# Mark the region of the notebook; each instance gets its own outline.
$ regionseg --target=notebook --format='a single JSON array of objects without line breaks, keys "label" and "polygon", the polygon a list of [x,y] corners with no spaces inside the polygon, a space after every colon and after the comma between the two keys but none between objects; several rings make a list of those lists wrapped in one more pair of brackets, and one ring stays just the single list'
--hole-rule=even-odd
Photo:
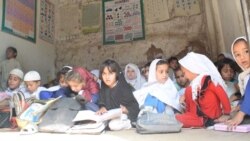
[{"label": "notebook", "polygon": [[236,128],[234,128],[230,129],[232,130],[228,129],[228,125],[227,125],[223,123],[219,123],[214,125],[214,130],[222,131],[235,132],[246,132],[244,133],[249,132],[250,132],[250,124],[245,124],[236,126]]}]

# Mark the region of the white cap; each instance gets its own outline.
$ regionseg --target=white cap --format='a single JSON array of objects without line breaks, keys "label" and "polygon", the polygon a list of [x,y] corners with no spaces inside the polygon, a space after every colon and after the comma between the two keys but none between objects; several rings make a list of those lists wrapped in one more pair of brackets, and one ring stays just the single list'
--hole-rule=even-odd
[{"label": "white cap", "polygon": [[24,77],[24,81],[36,81],[41,80],[41,78],[38,72],[36,71],[30,71],[26,73]]},{"label": "white cap", "polygon": [[21,79],[23,79],[23,75],[24,75],[23,71],[17,68],[16,68],[12,70],[11,70],[9,74],[15,75],[19,77]]}]

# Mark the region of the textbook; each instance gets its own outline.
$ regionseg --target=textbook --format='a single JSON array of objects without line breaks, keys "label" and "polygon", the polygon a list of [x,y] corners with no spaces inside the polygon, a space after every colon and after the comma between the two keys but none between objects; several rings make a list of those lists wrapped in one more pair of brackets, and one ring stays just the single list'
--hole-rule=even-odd
[{"label": "textbook", "polygon": [[97,115],[96,112],[89,110],[83,110],[79,111],[73,120],[73,122],[90,121],[100,122],[113,119],[115,118],[119,118],[120,117],[122,113],[121,108],[116,108],[118,109],[112,109],[101,115]]},{"label": "textbook", "polygon": [[233,127],[230,131],[228,128],[228,125],[227,125],[223,123],[218,123],[214,125],[214,130],[224,131],[231,132],[250,132],[250,124],[245,124],[239,125],[234,128]]}]

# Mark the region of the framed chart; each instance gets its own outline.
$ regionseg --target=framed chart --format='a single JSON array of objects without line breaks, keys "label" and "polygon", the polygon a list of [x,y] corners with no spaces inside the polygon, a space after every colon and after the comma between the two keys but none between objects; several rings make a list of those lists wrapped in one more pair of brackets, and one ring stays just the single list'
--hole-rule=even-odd
[{"label": "framed chart", "polygon": [[35,42],[36,40],[36,0],[3,0],[3,8],[2,31],[9,33],[27,40],[30,41]]},{"label": "framed chart", "polygon": [[144,21],[143,6],[142,0],[104,0],[102,1],[103,17],[103,43],[106,44],[111,44],[125,42],[143,39],[145,39]]}]

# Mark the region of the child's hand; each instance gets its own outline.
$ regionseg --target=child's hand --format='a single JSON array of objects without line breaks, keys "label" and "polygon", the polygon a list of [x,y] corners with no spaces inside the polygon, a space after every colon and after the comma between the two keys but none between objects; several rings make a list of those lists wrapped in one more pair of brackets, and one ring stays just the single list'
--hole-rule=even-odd
[{"label": "child's hand", "polygon": [[180,97],[179,101],[182,106],[185,107],[186,106],[185,101],[185,95],[184,95],[180,96]]},{"label": "child's hand", "polygon": [[128,114],[128,111],[126,107],[122,105],[120,105],[121,109],[123,114]]},{"label": "child's hand", "polygon": [[97,115],[101,115],[107,112],[107,109],[105,107],[101,107],[96,113]]},{"label": "child's hand", "polygon": [[215,122],[220,123],[228,121],[228,120],[230,117],[230,115],[222,115],[222,116],[214,120]]},{"label": "child's hand", "polygon": [[236,127],[238,125],[243,121],[245,115],[246,114],[240,111],[234,116],[234,117],[226,122],[226,123],[228,126],[228,128],[229,130]]}]

